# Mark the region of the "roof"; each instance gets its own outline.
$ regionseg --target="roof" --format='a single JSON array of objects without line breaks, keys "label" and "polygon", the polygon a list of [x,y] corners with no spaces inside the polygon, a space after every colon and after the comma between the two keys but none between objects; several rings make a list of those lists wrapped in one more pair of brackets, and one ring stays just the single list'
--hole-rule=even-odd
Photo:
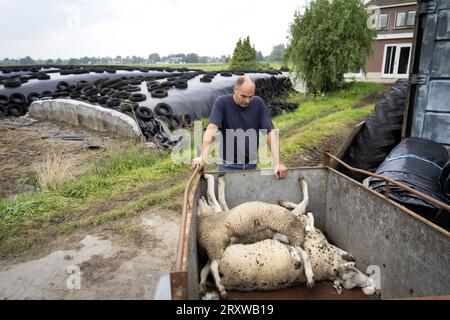
[{"label": "roof", "polygon": [[408,3],[417,2],[417,0],[373,0],[368,3],[370,5],[383,6],[390,5],[403,4]]}]

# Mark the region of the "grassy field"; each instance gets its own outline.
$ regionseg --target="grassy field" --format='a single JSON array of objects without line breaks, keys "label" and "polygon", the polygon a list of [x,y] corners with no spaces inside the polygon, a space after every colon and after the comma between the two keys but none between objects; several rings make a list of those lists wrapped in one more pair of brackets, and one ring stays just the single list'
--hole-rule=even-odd
[{"label": "grassy field", "polygon": [[[172,163],[170,155],[159,151],[131,146],[124,150],[111,150],[107,156],[84,175],[73,179],[58,187],[43,189],[32,194],[24,194],[11,201],[0,200],[0,256],[6,256],[23,251],[38,243],[47,241],[56,235],[69,234],[75,230],[110,223],[122,218],[137,215],[144,207],[161,206],[181,211],[175,200],[180,197],[191,171],[189,165],[179,165]],[[349,130],[349,126],[367,117],[373,110],[373,103],[362,103],[355,109],[355,104],[359,103],[367,96],[385,89],[385,85],[369,83],[355,83],[340,91],[322,96],[313,97],[295,93],[286,99],[300,106],[296,112],[282,114],[274,119],[275,128],[280,129],[282,158],[287,164],[294,163],[295,158],[313,146],[320,146],[323,138],[327,136],[342,136]],[[208,122],[203,120],[204,125]]]},{"label": "grassy field", "polygon": [[[215,71],[228,70],[228,64],[222,63],[199,64],[201,63],[197,64],[164,64],[142,65],[129,65],[131,66],[142,67],[146,66],[147,67],[169,67],[173,68],[182,67],[192,69],[200,69],[206,71]],[[271,62],[269,63],[268,63],[271,68],[277,70],[281,68],[282,64],[281,62]]]}]

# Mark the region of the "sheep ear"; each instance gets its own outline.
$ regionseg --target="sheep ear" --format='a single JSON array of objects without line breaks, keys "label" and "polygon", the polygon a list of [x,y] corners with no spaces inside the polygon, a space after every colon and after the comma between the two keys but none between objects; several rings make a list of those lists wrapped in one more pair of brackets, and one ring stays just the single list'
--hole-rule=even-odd
[{"label": "sheep ear", "polygon": [[355,262],[348,262],[341,264],[338,268],[338,272],[340,273],[344,272],[344,271],[355,267]]}]

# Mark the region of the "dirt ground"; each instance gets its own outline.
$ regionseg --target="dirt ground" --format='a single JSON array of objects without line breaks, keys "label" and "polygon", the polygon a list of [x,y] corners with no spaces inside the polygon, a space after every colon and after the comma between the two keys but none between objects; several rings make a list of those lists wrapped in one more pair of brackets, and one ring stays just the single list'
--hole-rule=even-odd
[{"label": "dirt ground", "polygon": [[114,299],[153,299],[157,282],[160,277],[169,273],[175,261],[180,219],[180,213],[158,207],[144,211],[139,217],[123,222],[137,230],[134,236],[122,236],[107,226],[94,230],[77,232],[68,237],[61,237],[44,246],[30,250],[26,254],[7,261],[0,261],[0,299],[83,299],[109,300]]},{"label": "dirt ground", "polygon": [[70,155],[75,158],[77,165],[74,174],[81,174],[88,168],[85,163],[91,163],[96,159],[100,159],[106,149],[112,147],[121,147],[129,143],[127,141],[109,137],[105,134],[91,133],[64,125],[34,120],[26,117],[8,118],[0,119],[0,195],[4,198],[12,198],[17,194],[35,190],[27,177],[34,164],[42,160],[48,152],[58,151]]},{"label": "dirt ground", "polygon": [[[157,208],[149,208],[136,218],[123,220],[117,223],[102,226],[94,229],[77,231],[69,236],[59,237],[46,244],[31,249],[15,257],[0,260],[0,299],[152,299],[157,281],[161,276],[169,273],[175,260],[180,218],[180,212]],[[26,117],[0,119],[0,195],[5,198],[13,198],[16,194],[33,191],[34,187],[27,178],[35,163],[41,160],[47,152],[56,150],[73,156],[77,162],[74,174],[82,174],[88,167],[85,163],[92,163],[103,157],[106,150],[115,147],[124,147],[129,142],[101,134],[89,132],[65,125],[33,120]]]}]

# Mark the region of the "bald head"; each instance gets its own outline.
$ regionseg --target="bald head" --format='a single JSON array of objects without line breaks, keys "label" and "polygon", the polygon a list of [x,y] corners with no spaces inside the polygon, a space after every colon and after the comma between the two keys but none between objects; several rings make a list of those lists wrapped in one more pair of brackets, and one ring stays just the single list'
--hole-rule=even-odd
[{"label": "bald head", "polygon": [[248,76],[240,76],[237,81],[234,90],[234,94],[233,96],[235,103],[244,108],[248,107],[255,93],[255,84],[253,80],[253,79]]},{"label": "bald head", "polygon": [[255,88],[255,84],[252,78],[247,75],[243,75],[245,76],[240,76],[237,81],[235,87],[239,88],[245,86],[249,86]]}]

